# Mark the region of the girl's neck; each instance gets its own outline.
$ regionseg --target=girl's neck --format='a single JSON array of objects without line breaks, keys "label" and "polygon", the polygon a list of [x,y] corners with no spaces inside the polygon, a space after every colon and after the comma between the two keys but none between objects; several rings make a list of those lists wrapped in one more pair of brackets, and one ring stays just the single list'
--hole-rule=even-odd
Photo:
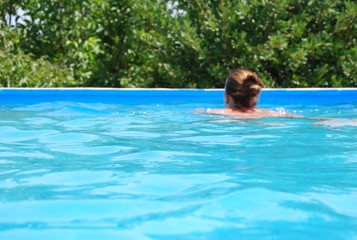
[{"label": "girl's neck", "polygon": [[255,108],[253,107],[236,107],[232,109],[236,111],[244,112],[248,113],[255,112]]},{"label": "girl's neck", "polygon": [[234,103],[234,102],[231,98],[231,101],[226,102],[225,107],[226,108],[230,109],[232,111],[237,111],[245,113],[248,113],[255,112],[255,107],[245,107]]}]

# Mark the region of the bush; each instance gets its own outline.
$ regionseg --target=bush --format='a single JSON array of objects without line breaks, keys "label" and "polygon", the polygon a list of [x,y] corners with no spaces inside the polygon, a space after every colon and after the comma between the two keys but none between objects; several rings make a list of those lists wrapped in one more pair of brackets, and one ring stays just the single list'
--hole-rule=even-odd
[{"label": "bush", "polygon": [[43,57],[35,60],[30,54],[25,54],[16,46],[19,38],[19,32],[15,29],[3,29],[0,32],[0,54],[0,87],[55,87],[74,86],[75,83],[74,79],[69,70],[61,67],[48,61]]},{"label": "bush", "polygon": [[[315,0],[297,1],[293,0],[267,1],[249,0],[245,1],[227,0],[159,0],[121,0],[52,0],[25,0],[20,3],[16,1],[5,1],[0,4],[0,26],[10,25],[7,17],[11,13],[17,22],[15,27],[0,28],[1,36],[7,35],[6,41],[2,40],[0,62],[6,69],[0,70],[0,82],[5,86],[35,86],[147,87],[170,87],[201,88],[222,87],[225,78],[232,68],[246,68],[256,72],[269,87],[357,87],[357,3],[353,1]],[[24,16],[15,16],[18,8],[24,9]]]}]

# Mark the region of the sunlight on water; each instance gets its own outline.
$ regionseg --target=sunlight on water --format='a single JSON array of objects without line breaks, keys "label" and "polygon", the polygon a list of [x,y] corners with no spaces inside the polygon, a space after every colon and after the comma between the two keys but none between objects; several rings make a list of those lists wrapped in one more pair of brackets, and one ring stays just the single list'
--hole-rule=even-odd
[{"label": "sunlight on water", "polygon": [[247,120],[221,116],[193,114],[194,109],[213,106],[194,104],[150,104],[146,105],[92,104],[68,102],[57,102],[28,105],[1,105],[0,111],[0,239],[74,239],[134,239],[351,239],[357,239],[357,129],[355,123],[357,105],[319,106],[280,106],[279,111],[288,111],[302,114],[303,118],[272,118]]}]

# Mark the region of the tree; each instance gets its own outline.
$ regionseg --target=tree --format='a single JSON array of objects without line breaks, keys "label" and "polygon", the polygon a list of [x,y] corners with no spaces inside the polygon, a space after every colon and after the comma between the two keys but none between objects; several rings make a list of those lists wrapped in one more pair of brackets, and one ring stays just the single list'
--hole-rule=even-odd
[{"label": "tree", "polygon": [[[357,33],[357,3],[353,1],[282,0],[278,1],[238,0],[113,0],[25,0],[21,1],[3,0],[0,4],[0,63],[7,67],[0,69],[0,81],[3,86],[75,86],[110,87],[182,87],[199,88],[222,87],[229,71],[235,68],[246,68],[256,72],[269,87],[357,87],[357,49],[356,45]],[[20,8],[23,13],[21,17],[17,12]],[[47,79],[41,72],[52,77]]]}]

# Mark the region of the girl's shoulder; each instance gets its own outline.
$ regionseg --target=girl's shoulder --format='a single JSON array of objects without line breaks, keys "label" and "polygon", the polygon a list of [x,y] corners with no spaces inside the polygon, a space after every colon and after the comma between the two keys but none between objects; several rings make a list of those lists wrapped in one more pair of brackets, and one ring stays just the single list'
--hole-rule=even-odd
[{"label": "girl's shoulder", "polygon": [[244,118],[254,118],[275,117],[283,117],[296,118],[301,117],[301,116],[294,114],[287,113],[282,111],[274,111],[269,109],[265,109],[255,108],[248,111],[242,111],[238,109],[222,108],[224,109],[213,109],[209,108],[207,109],[196,109],[195,113],[202,114],[212,114],[227,115],[236,116]]}]

